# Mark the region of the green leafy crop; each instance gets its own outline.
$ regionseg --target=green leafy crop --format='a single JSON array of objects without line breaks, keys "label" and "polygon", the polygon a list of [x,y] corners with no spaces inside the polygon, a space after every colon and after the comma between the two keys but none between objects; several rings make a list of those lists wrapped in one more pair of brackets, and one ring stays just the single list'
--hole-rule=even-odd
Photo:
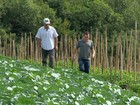
[{"label": "green leafy crop", "polygon": [[42,67],[41,65],[32,63],[28,61],[23,61],[15,60],[8,58],[0,57],[0,90],[0,101],[2,105],[8,105],[12,104],[17,105],[47,105],[100,105],[139,105],[140,103],[140,98],[136,96],[135,95],[135,94],[128,90],[122,90],[118,85],[112,84],[106,81],[101,81],[96,79],[90,74],[86,74],[79,71],[78,70],[69,68],[69,69],[58,67],[52,69],[48,67]]}]

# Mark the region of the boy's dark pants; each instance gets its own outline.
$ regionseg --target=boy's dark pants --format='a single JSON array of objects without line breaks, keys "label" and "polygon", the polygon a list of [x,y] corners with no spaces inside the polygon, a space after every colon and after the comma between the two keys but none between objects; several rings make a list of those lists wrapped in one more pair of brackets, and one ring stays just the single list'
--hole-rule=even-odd
[{"label": "boy's dark pants", "polygon": [[90,60],[84,59],[80,59],[78,60],[79,66],[80,71],[87,72],[85,73],[89,73],[90,67]]}]

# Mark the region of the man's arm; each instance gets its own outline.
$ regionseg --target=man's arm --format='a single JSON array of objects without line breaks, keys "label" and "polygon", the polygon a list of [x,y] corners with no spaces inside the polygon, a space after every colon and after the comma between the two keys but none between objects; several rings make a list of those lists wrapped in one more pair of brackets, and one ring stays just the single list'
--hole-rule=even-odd
[{"label": "man's arm", "polygon": [[95,51],[96,50],[92,49],[92,58],[96,57],[95,56]]},{"label": "man's arm", "polygon": [[55,40],[54,46],[55,50],[58,50],[58,38],[57,37],[53,39]]}]

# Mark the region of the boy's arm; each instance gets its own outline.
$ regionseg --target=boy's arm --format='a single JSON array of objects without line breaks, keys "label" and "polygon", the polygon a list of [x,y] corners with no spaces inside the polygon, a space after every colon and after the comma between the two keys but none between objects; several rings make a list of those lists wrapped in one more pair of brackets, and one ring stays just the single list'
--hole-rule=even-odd
[{"label": "boy's arm", "polygon": [[92,52],[92,58],[96,57],[95,56],[95,51],[93,47]]}]

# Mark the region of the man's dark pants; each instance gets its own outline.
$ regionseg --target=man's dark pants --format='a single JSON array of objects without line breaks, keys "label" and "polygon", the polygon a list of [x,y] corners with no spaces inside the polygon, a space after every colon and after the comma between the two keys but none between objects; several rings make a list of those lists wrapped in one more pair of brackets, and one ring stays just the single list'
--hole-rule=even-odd
[{"label": "man's dark pants", "polygon": [[80,59],[78,60],[79,66],[80,71],[87,72],[85,73],[89,73],[90,67],[90,60],[84,59]]},{"label": "man's dark pants", "polygon": [[46,50],[42,49],[42,65],[45,66],[47,65],[47,59],[49,55],[49,67],[53,68],[54,60],[54,49],[50,50]]}]

